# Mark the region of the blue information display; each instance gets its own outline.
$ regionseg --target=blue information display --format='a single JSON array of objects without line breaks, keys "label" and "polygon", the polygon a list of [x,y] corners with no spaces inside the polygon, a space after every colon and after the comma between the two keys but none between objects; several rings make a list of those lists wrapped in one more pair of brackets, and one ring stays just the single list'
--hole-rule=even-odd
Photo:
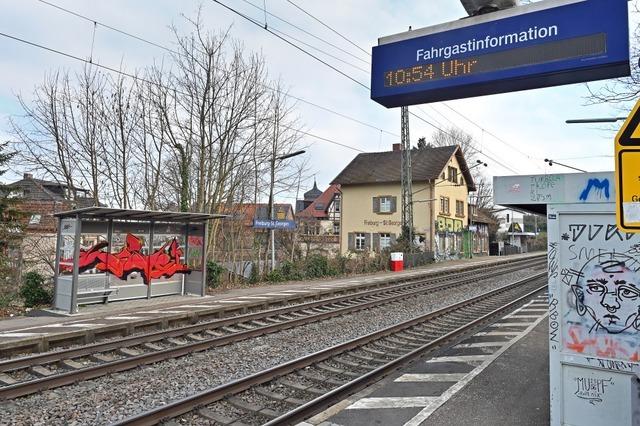
[{"label": "blue information display", "polygon": [[273,229],[288,230],[292,230],[296,229],[296,225],[295,221],[289,220],[281,220],[259,219],[254,219],[254,223],[253,228],[256,229]]},{"label": "blue information display", "polygon": [[373,48],[371,99],[387,107],[394,107],[500,93],[625,76],[630,74],[627,0],[552,0],[518,7],[380,39],[380,45]]}]

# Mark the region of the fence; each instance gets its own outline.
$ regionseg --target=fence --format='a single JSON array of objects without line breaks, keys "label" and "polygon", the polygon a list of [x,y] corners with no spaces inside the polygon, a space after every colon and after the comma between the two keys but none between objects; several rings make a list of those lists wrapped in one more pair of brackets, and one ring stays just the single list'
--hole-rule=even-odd
[{"label": "fence", "polygon": [[429,251],[425,252],[417,253],[404,253],[404,269],[411,268],[427,265],[434,262],[434,253]]}]

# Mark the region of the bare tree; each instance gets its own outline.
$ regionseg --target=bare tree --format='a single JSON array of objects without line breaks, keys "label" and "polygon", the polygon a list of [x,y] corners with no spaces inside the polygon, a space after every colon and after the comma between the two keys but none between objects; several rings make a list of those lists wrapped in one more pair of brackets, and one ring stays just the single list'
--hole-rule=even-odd
[{"label": "bare tree", "polygon": [[[588,104],[610,103],[615,105],[619,108],[628,111],[628,103],[637,100],[640,94],[640,69],[634,64],[638,64],[640,59],[640,24],[633,29],[630,48],[631,76],[608,80],[603,84],[599,84],[595,86],[588,84],[586,86],[589,94],[586,98]],[[633,1],[633,7],[632,14],[638,15],[640,11],[637,1]]]},{"label": "bare tree", "polygon": [[[37,85],[31,102],[19,96],[25,116],[13,118],[12,126],[23,166],[74,188],[78,183],[91,189],[94,204],[104,203],[118,207],[225,213],[248,203],[256,203],[290,190],[300,180],[290,161],[272,161],[276,158],[299,149],[301,124],[282,84],[270,81],[262,55],[246,53],[243,45],[230,37],[229,31],[209,32],[199,12],[194,19],[187,19],[190,28],[186,34],[173,29],[177,47],[169,66],[160,63],[146,69],[133,71],[144,78],[131,78],[121,74],[106,76],[89,65],[78,75],[56,72],[46,76],[44,83]],[[220,240],[233,251],[244,246],[244,228],[224,226],[217,220],[210,228],[209,255],[216,256]]]},{"label": "bare tree", "polygon": [[23,110],[23,115],[10,118],[10,124],[14,137],[13,143],[18,154],[17,160],[26,169],[43,171],[54,180],[71,188],[75,187],[74,182],[74,170],[78,161],[77,152],[72,145],[69,128],[68,111],[73,108],[69,104],[70,96],[64,93],[66,85],[65,80],[69,77],[59,72],[55,72],[46,75],[43,83],[35,88],[32,101],[28,103],[21,94],[17,98]]}]

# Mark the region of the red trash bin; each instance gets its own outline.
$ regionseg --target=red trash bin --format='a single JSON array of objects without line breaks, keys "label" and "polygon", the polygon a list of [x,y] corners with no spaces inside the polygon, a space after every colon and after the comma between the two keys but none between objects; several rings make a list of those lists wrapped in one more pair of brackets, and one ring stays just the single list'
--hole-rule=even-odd
[{"label": "red trash bin", "polygon": [[391,271],[397,272],[398,271],[403,271],[404,267],[403,254],[402,252],[392,252],[390,255],[390,267]]}]

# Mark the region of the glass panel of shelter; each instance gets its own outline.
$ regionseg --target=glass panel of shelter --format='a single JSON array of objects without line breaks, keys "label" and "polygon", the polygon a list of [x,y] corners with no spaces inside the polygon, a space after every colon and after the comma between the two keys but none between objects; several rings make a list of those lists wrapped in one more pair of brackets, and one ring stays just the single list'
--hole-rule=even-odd
[{"label": "glass panel of shelter", "polygon": [[[83,220],[82,225],[80,239],[80,251],[78,283],[77,290],[79,294],[103,290],[109,288],[109,275],[104,271],[97,268],[99,261],[97,257],[90,256],[97,251],[108,251],[108,222],[103,222],[89,221]],[[72,259],[73,253],[70,254]]]},{"label": "glass panel of shelter", "polygon": [[[153,247],[150,254],[162,255],[165,259],[160,259],[155,266],[155,274],[158,274],[165,262],[173,263],[177,261],[180,264],[184,264],[186,259],[186,232],[185,225],[179,224],[156,223],[154,226],[153,239]],[[155,276],[152,277],[151,293],[153,296],[175,294],[181,294],[183,290],[183,273],[178,273],[172,274],[169,268],[167,275]],[[177,244],[177,247],[172,247],[174,240]]]}]

